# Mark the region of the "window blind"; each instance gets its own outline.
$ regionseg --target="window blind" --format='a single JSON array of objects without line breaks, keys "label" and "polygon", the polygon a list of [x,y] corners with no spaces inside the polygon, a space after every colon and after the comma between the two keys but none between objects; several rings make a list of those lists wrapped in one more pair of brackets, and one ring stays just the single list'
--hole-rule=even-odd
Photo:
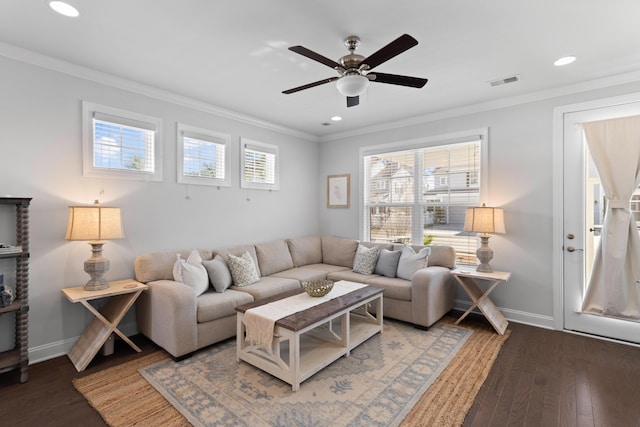
[{"label": "window blind", "polygon": [[444,144],[364,155],[364,219],[366,239],[377,241],[422,244],[430,243],[451,245],[455,248],[460,262],[475,263],[476,238],[463,232],[465,209],[469,206],[479,205],[480,199],[481,159],[481,139],[470,137],[467,141]]},{"label": "window blind", "polygon": [[276,150],[269,147],[265,147],[248,144],[244,144],[244,169],[243,173],[245,182],[250,183],[276,185]]},{"label": "window blind", "polygon": [[[154,172],[155,165],[154,156],[155,129],[144,128],[141,122],[120,118],[116,121],[105,120],[107,116],[113,119],[117,117],[96,113],[93,120],[93,166],[97,168],[114,169],[142,172]],[[147,127],[154,127],[149,123]]]},{"label": "window blind", "polygon": [[183,132],[183,174],[187,176],[193,176],[225,180],[225,163],[226,147],[225,143],[214,137],[187,132]]}]

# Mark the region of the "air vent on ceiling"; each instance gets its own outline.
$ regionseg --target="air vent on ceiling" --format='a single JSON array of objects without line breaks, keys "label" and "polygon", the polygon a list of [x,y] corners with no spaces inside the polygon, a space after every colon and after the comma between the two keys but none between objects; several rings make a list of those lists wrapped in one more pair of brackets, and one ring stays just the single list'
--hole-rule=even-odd
[{"label": "air vent on ceiling", "polygon": [[511,76],[494,80],[488,82],[493,87],[502,85],[512,83],[519,81],[519,76],[517,75],[513,75],[515,76]]}]

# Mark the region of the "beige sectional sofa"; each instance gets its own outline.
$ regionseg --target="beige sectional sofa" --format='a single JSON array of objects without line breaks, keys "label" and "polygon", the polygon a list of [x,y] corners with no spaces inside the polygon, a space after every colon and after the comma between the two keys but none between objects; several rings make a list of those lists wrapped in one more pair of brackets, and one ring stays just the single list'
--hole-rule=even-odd
[{"label": "beige sectional sofa", "polygon": [[[176,358],[184,356],[206,346],[236,335],[236,306],[299,287],[301,281],[320,279],[346,280],[369,284],[384,289],[383,311],[384,316],[412,323],[420,327],[429,327],[453,308],[455,285],[451,279],[450,270],[455,267],[455,250],[447,246],[431,246],[425,267],[417,270],[410,280],[378,274],[361,274],[353,271],[358,244],[368,247],[376,246],[390,251],[403,249],[403,245],[359,242],[355,240],[329,236],[310,236],[214,250],[198,250],[203,260],[210,260],[218,255],[227,260],[229,255],[240,256],[248,251],[260,276],[256,283],[243,286],[232,285],[221,293],[212,287],[197,297],[192,287],[174,280],[173,270],[177,252],[185,259],[191,251],[157,252],[138,256],[135,261],[136,280],[148,284],[149,289],[141,294],[136,304],[138,330]],[[411,247],[417,252],[425,247]]]}]

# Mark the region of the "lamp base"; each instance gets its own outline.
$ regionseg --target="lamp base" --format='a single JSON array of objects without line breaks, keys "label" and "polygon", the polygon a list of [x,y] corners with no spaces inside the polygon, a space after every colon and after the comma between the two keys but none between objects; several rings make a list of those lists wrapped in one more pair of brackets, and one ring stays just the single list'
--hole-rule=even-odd
[{"label": "lamp base", "polygon": [[84,262],[84,271],[92,277],[84,286],[84,291],[95,291],[109,288],[108,281],[103,277],[110,266],[110,261],[102,256],[102,248],[105,242],[103,241],[93,241],[88,243],[92,246],[92,257]]},{"label": "lamp base", "polygon": [[493,251],[488,245],[490,235],[481,235],[481,247],[477,249],[476,253],[477,257],[480,262],[476,269],[476,271],[485,273],[489,273],[493,272],[493,268],[489,265],[489,261],[493,258]]}]

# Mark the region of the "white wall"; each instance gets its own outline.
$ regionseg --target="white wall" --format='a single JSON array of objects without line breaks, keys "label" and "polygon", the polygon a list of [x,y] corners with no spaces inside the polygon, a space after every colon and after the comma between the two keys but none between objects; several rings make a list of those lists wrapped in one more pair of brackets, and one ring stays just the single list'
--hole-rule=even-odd
[{"label": "white wall", "polygon": [[[504,207],[507,234],[492,236],[489,243],[495,254],[491,264],[495,270],[509,271],[513,273],[509,282],[496,288],[491,298],[500,307],[507,318],[516,321],[553,328],[552,239],[553,209],[552,191],[553,107],[640,91],[640,82],[604,89],[596,90],[444,119],[430,121],[402,128],[358,135],[322,142],[320,174],[326,180],[326,175],[347,173],[351,174],[351,207],[347,209],[322,209],[321,220],[322,233],[355,238],[359,237],[359,212],[361,179],[359,175],[359,149],[363,147],[430,137],[485,127],[489,129],[489,157],[488,196],[483,201],[489,205]],[[458,308],[469,308],[469,298],[458,288],[456,299]]]},{"label": "white wall", "polygon": [[[83,270],[83,261],[90,257],[90,247],[84,242],[70,242],[64,240],[69,205],[88,204],[98,198],[102,204],[121,207],[126,239],[106,243],[104,253],[112,264],[106,278],[113,280],[133,277],[133,260],[138,255],[153,251],[196,247],[212,249],[217,247],[319,233],[319,145],[292,134],[241,121],[237,121],[20,62],[0,57],[0,196],[32,197],[30,229],[31,238],[29,347],[32,361],[65,353],[92,317],[81,305],[68,302],[60,293],[61,288],[81,285],[89,279]],[[154,183],[88,178],[82,177],[81,138],[81,104],[83,100],[163,118],[164,182]],[[178,122],[230,134],[236,155],[232,159],[232,187],[221,188],[176,184],[176,126]],[[271,192],[239,189],[239,137],[244,137],[280,146],[280,190]],[[0,316],[0,351],[12,347],[12,316]],[[7,223],[6,216],[0,217],[0,241],[14,242],[14,222]],[[130,312],[124,320],[125,332],[135,332],[135,316]],[[2,261],[0,268],[12,269],[12,265]],[[5,283],[12,284],[12,279],[6,274]]]}]

